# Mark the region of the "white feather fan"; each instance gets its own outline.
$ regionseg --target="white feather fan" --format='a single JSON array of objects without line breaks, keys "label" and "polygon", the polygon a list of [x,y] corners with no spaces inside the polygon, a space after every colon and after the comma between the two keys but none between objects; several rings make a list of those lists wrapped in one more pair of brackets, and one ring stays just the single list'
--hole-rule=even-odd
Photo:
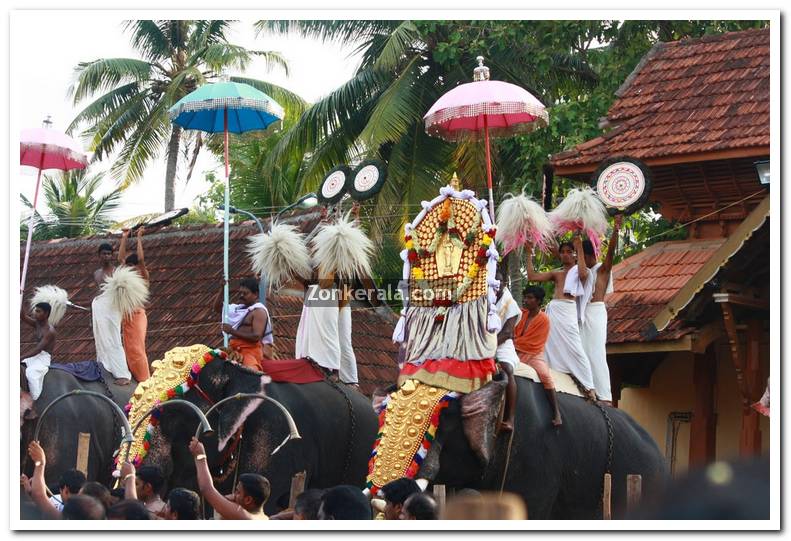
[{"label": "white feather fan", "polygon": [[571,189],[558,206],[548,214],[558,235],[575,230],[583,230],[590,236],[601,236],[606,233],[608,226],[608,216],[606,208],[593,189],[587,187],[580,189]]},{"label": "white feather fan", "polygon": [[284,224],[275,224],[269,233],[262,233],[250,237],[247,249],[250,258],[252,271],[265,277],[270,288],[277,288],[289,280],[295,278],[309,278],[312,273],[310,255],[303,236],[295,226]]},{"label": "white feather fan", "polygon": [[134,268],[127,266],[118,266],[110,277],[106,278],[101,287],[103,293],[109,294],[115,307],[120,311],[123,316],[128,316],[136,309],[144,306],[149,297],[149,289],[148,285],[141,275]]},{"label": "white feather fan", "polygon": [[504,255],[530,241],[542,251],[547,251],[549,245],[553,243],[553,226],[542,206],[526,195],[522,193],[515,196],[508,194],[499,206],[497,212],[497,238],[503,243]]},{"label": "white feather fan", "polygon": [[361,276],[371,276],[370,259],[374,249],[372,241],[353,222],[349,221],[348,216],[340,219],[337,223],[321,225],[317,233],[311,241],[313,260],[318,267],[320,276],[326,276],[332,273],[341,280],[346,280]]},{"label": "white feather fan", "polygon": [[57,286],[51,285],[44,285],[36,288],[33,296],[30,302],[31,311],[37,303],[46,302],[51,306],[51,311],[49,317],[49,323],[55,326],[61,321],[65,314],[69,303],[67,291]]}]

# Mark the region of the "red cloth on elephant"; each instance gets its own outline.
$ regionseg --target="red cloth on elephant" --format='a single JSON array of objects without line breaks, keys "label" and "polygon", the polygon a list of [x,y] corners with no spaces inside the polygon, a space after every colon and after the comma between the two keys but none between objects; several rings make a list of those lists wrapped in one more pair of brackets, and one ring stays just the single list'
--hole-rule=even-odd
[{"label": "red cloth on elephant", "polygon": [[428,359],[419,365],[410,363],[406,363],[402,368],[398,379],[399,385],[407,379],[415,379],[426,384],[457,392],[468,393],[476,390],[491,380],[496,371],[495,360],[491,358],[461,361],[453,358],[444,358],[440,359]]},{"label": "red cloth on elephant", "polygon": [[324,376],[318,367],[311,362],[305,359],[274,360],[268,359],[264,359],[261,364],[263,372],[270,376],[273,382],[281,382],[301,384],[317,382],[324,380]]}]

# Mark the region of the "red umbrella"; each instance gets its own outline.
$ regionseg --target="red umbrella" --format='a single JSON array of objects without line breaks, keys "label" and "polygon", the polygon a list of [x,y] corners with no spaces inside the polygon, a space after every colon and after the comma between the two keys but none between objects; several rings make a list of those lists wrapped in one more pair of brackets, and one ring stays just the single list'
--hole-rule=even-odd
[{"label": "red umbrella", "polygon": [[34,220],[41,179],[41,171],[49,169],[53,169],[65,171],[85,168],[87,164],[87,157],[78,143],[64,133],[51,129],[52,123],[48,115],[42,128],[27,129],[22,131],[20,141],[20,165],[36,167],[38,171],[36,186],[33,202],[33,211],[28,224],[28,233],[20,286],[20,295],[24,292],[29,256],[30,247],[34,226]]},{"label": "red umbrella", "polygon": [[454,142],[464,139],[480,140],[482,134],[486,147],[487,183],[489,191],[489,207],[492,220],[494,216],[490,148],[490,137],[503,137],[529,132],[536,128],[546,126],[548,122],[548,114],[542,103],[530,93],[518,86],[507,82],[489,80],[489,68],[483,65],[484,58],[480,55],[477,59],[479,65],[474,71],[474,82],[460,85],[446,93],[433,105],[424,117],[426,133]]}]

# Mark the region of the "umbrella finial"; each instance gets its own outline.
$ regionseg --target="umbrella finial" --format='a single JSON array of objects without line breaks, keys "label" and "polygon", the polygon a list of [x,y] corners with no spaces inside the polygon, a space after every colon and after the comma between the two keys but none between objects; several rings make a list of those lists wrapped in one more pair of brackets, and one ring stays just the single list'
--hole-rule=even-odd
[{"label": "umbrella finial", "polygon": [[478,63],[478,67],[474,68],[474,81],[478,81],[489,80],[490,76],[489,72],[489,68],[484,65],[484,56],[477,56],[476,59]]},{"label": "umbrella finial", "polygon": [[51,115],[48,114],[46,118],[42,123],[43,128],[51,128],[53,124]]},{"label": "umbrella finial", "polygon": [[450,186],[455,190],[458,191],[461,189],[461,185],[458,177],[456,172],[454,172],[452,178],[450,182]]}]

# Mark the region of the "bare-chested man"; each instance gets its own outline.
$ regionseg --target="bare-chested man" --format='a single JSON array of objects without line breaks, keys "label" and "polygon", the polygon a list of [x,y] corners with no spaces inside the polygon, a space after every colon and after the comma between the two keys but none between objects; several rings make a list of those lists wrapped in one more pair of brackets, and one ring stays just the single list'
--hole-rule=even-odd
[{"label": "bare-chested man", "polygon": [[584,350],[579,329],[577,309],[575,298],[583,293],[584,282],[589,279],[589,270],[585,263],[584,257],[577,258],[577,254],[582,254],[582,241],[579,234],[574,234],[573,243],[563,242],[558,249],[562,268],[547,272],[537,272],[532,265],[533,247],[531,243],[527,244],[528,255],[527,261],[528,280],[541,282],[554,281],[554,296],[545,310],[550,322],[550,331],[545,347],[545,352],[548,363],[552,369],[572,375],[580,384],[589,398],[595,399],[593,378],[590,363]]},{"label": "bare-chested man", "polygon": [[583,244],[584,258],[589,270],[590,279],[593,287],[586,296],[578,298],[580,319],[580,330],[583,346],[591,364],[592,374],[597,397],[601,401],[611,405],[612,399],[610,376],[606,356],[607,326],[607,312],[604,300],[605,295],[613,291],[612,280],[612,266],[619,233],[623,218],[620,214],[615,216],[613,229],[604,261],[600,263],[596,261],[595,252],[592,244],[588,240]]},{"label": "bare-chested man", "polygon": [[24,367],[23,372],[27,380],[30,396],[33,401],[37,400],[43,390],[43,381],[51,362],[51,355],[53,351],[56,339],[56,332],[54,328],[49,322],[49,316],[51,312],[51,304],[42,302],[35,305],[32,317],[21,309],[21,321],[35,328],[35,336],[38,342],[33,350],[21,362]]},{"label": "bare-chested man", "polygon": [[[259,371],[263,371],[262,363],[264,358],[272,359],[272,328],[268,311],[264,305],[258,302],[259,292],[259,282],[253,278],[245,278],[240,283],[238,291],[239,304],[229,304],[226,322],[222,324],[222,331],[232,336],[229,342],[230,348],[240,354],[244,365]],[[222,290],[215,303],[215,309],[222,310]]]},{"label": "bare-chested man", "polygon": [[93,276],[97,287],[101,287],[105,279],[113,274],[115,267],[113,263],[113,248],[111,244],[107,243],[103,243],[99,246],[98,251],[100,266],[96,271],[95,269]]}]

